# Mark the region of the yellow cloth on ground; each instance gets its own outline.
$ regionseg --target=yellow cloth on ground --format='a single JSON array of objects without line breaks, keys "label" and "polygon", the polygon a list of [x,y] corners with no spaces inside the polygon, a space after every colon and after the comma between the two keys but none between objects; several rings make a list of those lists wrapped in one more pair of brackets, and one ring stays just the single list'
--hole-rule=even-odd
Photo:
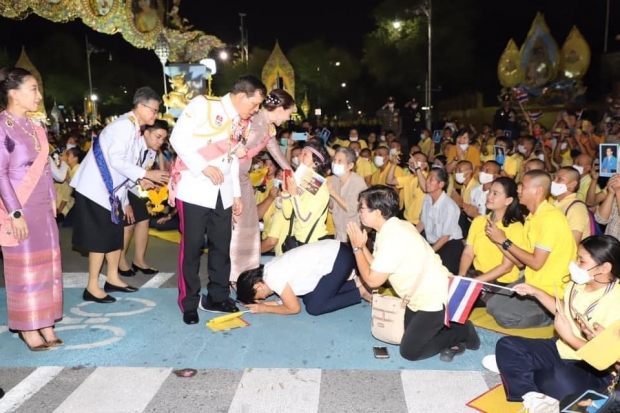
[{"label": "yellow cloth on ground", "polygon": [[504,389],[502,384],[500,384],[472,400],[465,405],[482,413],[515,413],[523,411],[523,404],[520,402],[511,402],[507,401]]},{"label": "yellow cloth on ground", "polygon": [[475,326],[503,334],[528,338],[539,339],[546,339],[554,337],[554,325],[543,327],[520,329],[510,329],[504,328],[498,325],[490,314],[488,314],[485,308],[474,308],[470,315],[469,319]]},{"label": "yellow cloth on ground", "polygon": [[[165,231],[161,231],[151,228],[149,230],[149,235],[171,242],[175,243],[180,244],[181,240],[181,234],[178,230]],[[204,249],[203,252],[208,252],[208,249]]]}]

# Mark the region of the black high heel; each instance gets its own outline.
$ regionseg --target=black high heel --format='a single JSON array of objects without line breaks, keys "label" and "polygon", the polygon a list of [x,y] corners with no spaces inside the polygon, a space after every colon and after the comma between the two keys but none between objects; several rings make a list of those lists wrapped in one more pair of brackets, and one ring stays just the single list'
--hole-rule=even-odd
[{"label": "black high heel", "polygon": [[126,277],[132,277],[136,275],[133,269],[125,270],[121,270],[119,267],[118,271],[119,275]]},{"label": "black high heel", "polygon": [[132,264],[132,270],[134,273],[141,272],[146,275],[154,275],[159,273],[159,270],[152,268],[143,268],[139,267],[133,263]]}]

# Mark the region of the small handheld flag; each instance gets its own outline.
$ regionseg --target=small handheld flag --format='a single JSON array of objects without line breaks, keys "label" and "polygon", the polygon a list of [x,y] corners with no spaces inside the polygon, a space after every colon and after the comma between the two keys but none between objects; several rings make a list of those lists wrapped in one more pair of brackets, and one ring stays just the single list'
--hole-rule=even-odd
[{"label": "small handheld flag", "polygon": [[483,284],[472,279],[465,278],[460,276],[453,276],[449,278],[448,303],[446,310],[445,324],[449,326],[451,321],[461,324],[464,324],[467,320],[475,302],[477,299],[483,287]]}]

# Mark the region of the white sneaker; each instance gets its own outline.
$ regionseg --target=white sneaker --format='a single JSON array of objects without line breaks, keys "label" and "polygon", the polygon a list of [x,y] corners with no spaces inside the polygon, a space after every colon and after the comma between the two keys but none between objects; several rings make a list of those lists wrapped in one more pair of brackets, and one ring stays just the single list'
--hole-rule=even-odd
[{"label": "white sneaker", "polygon": [[499,374],[499,370],[497,364],[495,355],[486,355],[482,360],[482,364],[484,368],[492,372],[497,373]]}]

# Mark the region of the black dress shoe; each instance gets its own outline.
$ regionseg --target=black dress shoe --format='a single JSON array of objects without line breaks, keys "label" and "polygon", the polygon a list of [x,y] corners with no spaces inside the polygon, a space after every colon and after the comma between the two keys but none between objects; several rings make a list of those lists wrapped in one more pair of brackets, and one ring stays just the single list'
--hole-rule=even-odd
[{"label": "black dress shoe", "polygon": [[139,288],[128,285],[126,287],[118,286],[106,282],[104,285],[104,291],[108,293],[111,292],[116,292],[131,293],[136,292],[140,289]]},{"label": "black dress shoe", "polygon": [[239,311],[239,310],[233,301],[229,298],[222,302],[213,302],[208,294],[207,296],[201,296],[201,299],[199,303],[199,309],[207,312],[216,313],[234,313]]},{"label": "black dress shoe", "polygon": [[185,323],[189,325],[196,324],[199,322],[199,318],[198,314],[196,310],[191,310],[193,311],[188,311],[184,312],[183,317],[184,324]]},{"label": "black dress shoe", "polygon": [[86,289],[85,289],[83,293],[83,300],[93,302],[105,304],[106,303],[111,303],[116,302],[116,298],[112,297],[113,296],[107,295],[102,298],[98,298],[91,293]]},{"label": "black dress shoe", "polygon": [[143,268],[139,267],[133,263],[132,264],[132,269],[134,273],[141,272],[146,275],[154,275],[159,273],[159,270],[152,268]]},{"label": "black dress shoe", "polygon": [[121,270],[119,267],[118,272],[121,276],[128,277],[132,277],[136,275],[133,269],[125,270]]},{"label": "black dress shoe", "polygon": [[3,389],[1,387],[0,389],[0,399],[4,397],[5,393]]}]

